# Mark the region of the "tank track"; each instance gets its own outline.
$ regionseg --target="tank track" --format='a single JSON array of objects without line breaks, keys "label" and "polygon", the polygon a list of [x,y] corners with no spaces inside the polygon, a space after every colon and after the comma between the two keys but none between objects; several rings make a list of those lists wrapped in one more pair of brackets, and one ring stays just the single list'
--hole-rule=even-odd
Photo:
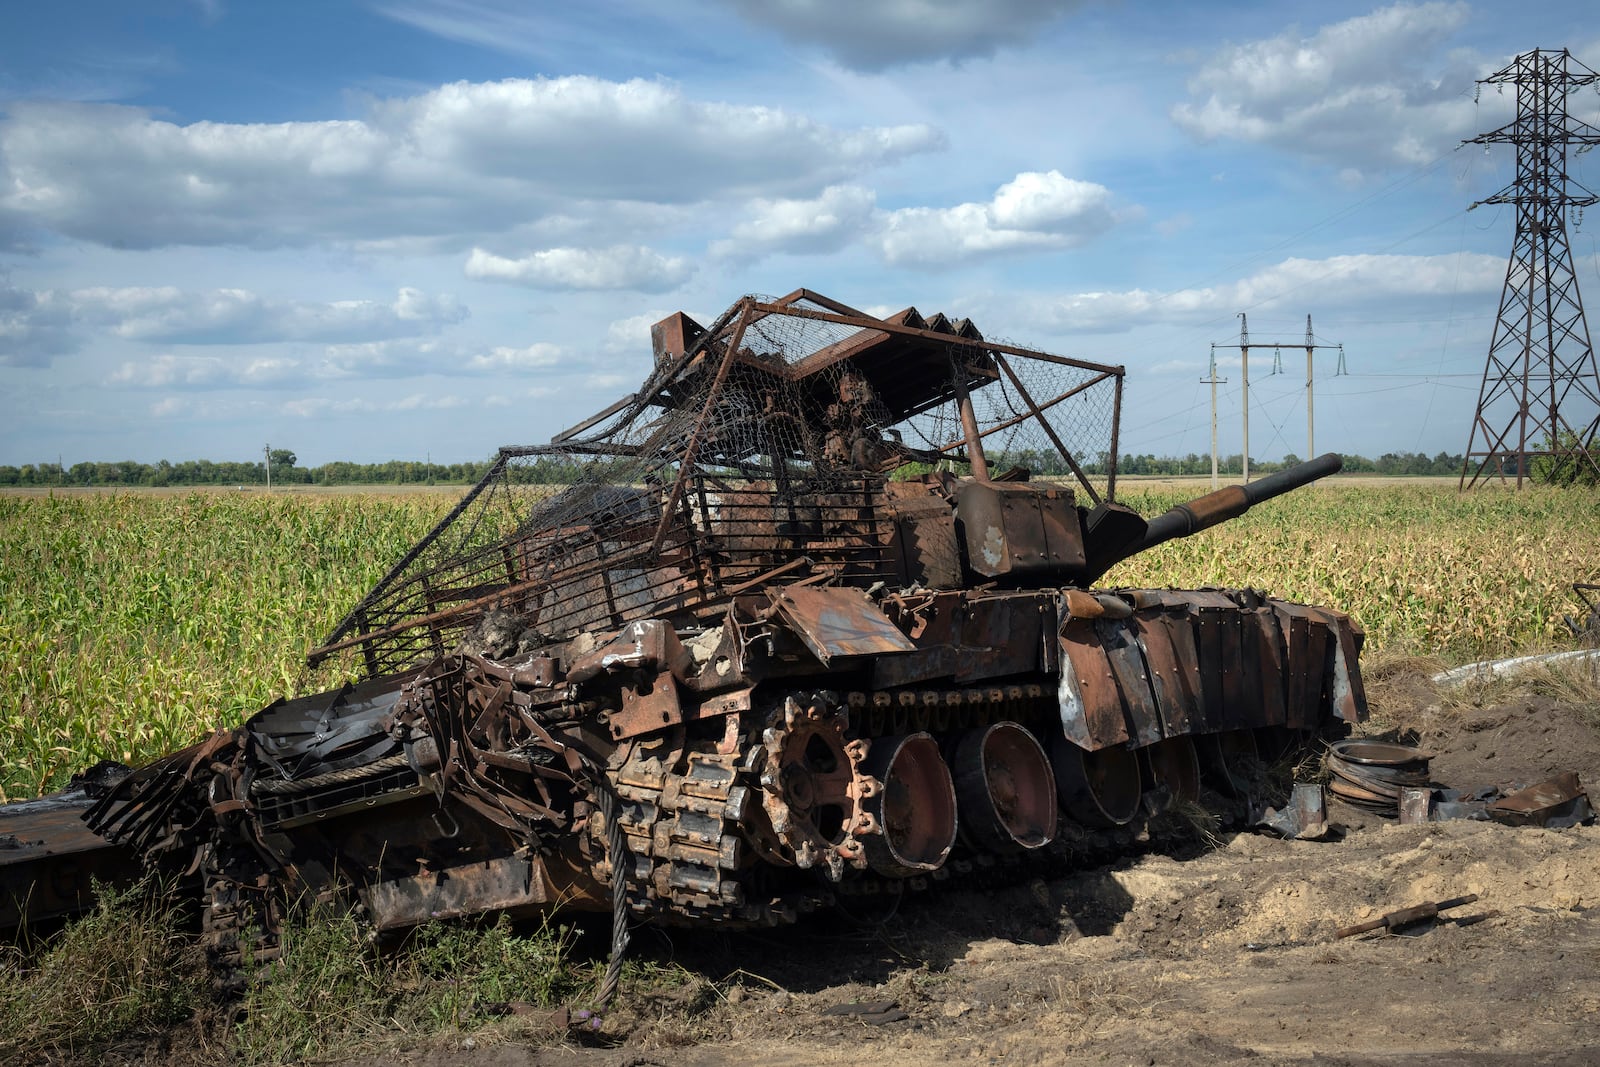
[{"label": "tank track", "polygon": [[[1197,835],[1180,820],[1147,808],[1128,824],[1113,828],[1085,828],[1064,817],[1054,842],[1019,855],[994,854],[961,842],[942,868],[909,878],[883,877],[848,861],[835,880],[826,863],[813,863],[809,883],[780,848],[762,806],[763,793],[770,794],[771,728],[763,745],[758,725],[742,724],[736,751],[686,750],[682,737],[637,744],[609,775],[622,804],[620,816],[631,862],[628,903],[634,917],[675,926],[712,922],[728,929],[777,925],[846,900],[925,890],[939,883],[977,888],[1051,876],[1124,856],[1180,846]],[[1057,720],[1054,688],[1031,681],[985,688],[821,691],[801,699],[801,705],[824,705],[850,735],[871,739],[924,730],[941,738],[1004,721],[1019,723],[1039,737]],[[1205,808],[1220,830],[1244,823],[1250,802],[1206,791]],[[595,874],[610,877],[608,861],[599,861]],[[597,841],[603,837],[603,824],[590,828]]]}]

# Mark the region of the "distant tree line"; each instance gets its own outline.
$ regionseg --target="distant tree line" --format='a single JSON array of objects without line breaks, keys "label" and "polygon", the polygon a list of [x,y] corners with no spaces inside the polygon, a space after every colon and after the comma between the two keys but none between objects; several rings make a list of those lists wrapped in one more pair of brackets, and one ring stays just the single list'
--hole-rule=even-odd
[{"label": "distant tree line", "polygon": [[[1345,473],[1372,473],[1384,475],[1460,475],[1464,461],[1464,455],[1441,452],[1431,457],[1422,453],[1384,453],[1376,459],[1350,454],[1343,455]],[[1121,454],[1117,464],[1118,474],[1163,476],[1210,475],[1211,455],[1191,453],[1182,457],[1147,454]],[[1023,467],[1036,474],[1049,477],[1069,475],[1070,471],[1057,453],[1022,450],[989,455],[991,472],[1002,471],[1011,466]],[[1298,455],[1291,453],[1276,461],[1250,457],[1251,474],[1268,474],[1303,462]],[[1242,476],[1242,453],[1218,457],[1218,474]],[[1096,458],[1081,463],[1085,472],[1092,475],[1105,475],[1108,465],[1108,454],[1102,451]]]},{"label": "distant tree line", "polygon": [[[66,467],[53,463],[0,466],[0,486],[93,486],[162,487],[252,485],[264,485],[267,479],[266,463],[195,460],[172,463],[164,459],[154,465],[125,460],[118,462],[82,462]],[[279,460],[278,450],[274,450],[271,477],[273,485],[360,485],[471,484],[482,478],[493,461],[441,464],[395,460],[370,465],[336,461],[314,467],[297,466],[291,452],[286,463]]]},{"label": "distant tree line", "polygon": [[[1415,452],[1385,453],[1373,460],[1357,454],[1343,454],[1343,472],[1404,476],[1442,475],[1457,476],[1463,471],[1464,455],[1441,452],[1433,456]],[[1191,453],[1183,457],[1159,457],[1149,454],[1120,456],[1117,469],[1119,474],[1176,476],[1210,474],[1211,456]],[[1298,464],[1303,460],[1291,452],[1278,461],[1250,458],[1251,474],[1267,474]],[[1218,474],[1242,475],[1242,453],[1218,457]],[[1104,473],[1104,457],[1088,467],[1091,473]]]},{"label": "distant tree line", "polygon": [[[152,465],[127,460],[118,462],[80,462],[65,468],[55,463],[0,466],[0,486],[163,487],[243,485],[265,485],[268,471],[266,463],[190,460],[174,464],[164,460]],[[274,485],[411,485],[476,483],[489,469],[493,460],[445,464],[395,460],[370,464],[336,461],[313,467],[299,466],[293,451],[272,450],[271,480]],[[1390,475],[1459,475],[1464,457],[1443,452],[1431,457],[1421,453],[1385,453],[1376,459],[1345,455],[1344,472]],[[1191,453],[1181,457],[1134,454],[1120,457],[1118,474],[1176,476],[1210,474],[1210,456]],[[569,484],[578,478],[583,464],[559,457],[544,457],[512,466],[513,480],[533,484]],[[1046,477],[1071,474],[1057,454],[1027,450],[990,456],[990,466],[996,473],[1016,465]],[[1291,453],[1278,461],[1251,459],[1251,473],[1266,474],[1301,462]],[[1219,457],[1219,473],[1238,476],[1241,472],[1241,455]],[[1088,474],[1104,475],[1107,456],[1082,463]],[[914,473],[921,464],[907,464],[906,473]]]}]

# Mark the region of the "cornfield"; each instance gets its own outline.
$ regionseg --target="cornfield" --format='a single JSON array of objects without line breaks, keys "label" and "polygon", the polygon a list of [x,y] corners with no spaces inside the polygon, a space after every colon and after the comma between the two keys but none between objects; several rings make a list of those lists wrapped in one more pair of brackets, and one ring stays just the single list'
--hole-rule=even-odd
[{"label": "cornfield", "polygon": [[115,495],[0,496],[0,792],[9,799],[61,787],[72,773],[106,757],[134,765],[193,742],[214,728],[234,724],[279,695],[294,695],[316,682],[303,674],[303,653],[332,627],[401,554],[454,503],[452,494],[401,496],[195,493],[181,496],[131,493]]},{"label": "cornfield", "polygon": [[[1453,485],[1371,482],[1358,485],[1318,485],[1259,505],[1241,519],[1130,559],[1107,575],[1105,583],[1132,586],[1252,586],[1292,600],[1338,607],[1353,614],[1366,630],[1369,649],[1462,662],[1570,646],[1572,637],[1561,616],[1576,611],[1570,584],[1600,575],[1600,490],[1526,489],[1520,492],[1489,489],[1458,495]],[[1122,502],[1149,515],[1185,498],[1186,493],[1141,494],[1122,494]]]},{"label": "cornfield", "polygon": [[[334,625],[392,563],[455,502],[451,493],[402,496],[196,493],[181,495],[0,496],[0,801],[60,788],[73,772],[106,757],[135,765],[241,720],[274,698],[332,683],[305,675],[302,654]],[[1245,519],[1127,560],[1104,583],[1131,586],[1250,585],[1288,598],[1341,607],[1365,625],[1370,647],[1459,661],[1560,647],[1571,641],[1560,616],[1574,609],[1568,586],[1600,573],[1600,490],[1455,493],[1453,487],[1402,483],[1318,486],[1257,507]],[[1123,502],[1151,515],[1192,493],[1133,489]]]}]

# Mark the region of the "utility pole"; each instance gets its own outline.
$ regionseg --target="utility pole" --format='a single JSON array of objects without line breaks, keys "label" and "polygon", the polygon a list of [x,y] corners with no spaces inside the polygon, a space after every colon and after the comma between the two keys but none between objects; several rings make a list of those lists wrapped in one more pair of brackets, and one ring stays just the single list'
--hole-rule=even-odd
[{"label": "utility pole", "polygon": [[1314,442],[1314,390],[1313,357],[1315,349],[1319,347],[1336,347],[1338,354],[1338,359],[1335,376],[1342,376],[1347,373],[1342,343],[1335,345],[1316,345],[1311,316],[1309,313],[1306,319],[1305,349],[1306,353],[1307,427],[1308,443],[1306,459],[1313,458],[1317,455]]},{"label": "utility pole", "polygon": [[[1248,355],[1251,348],[1273,348],[1275,353],[1275,374],[1281,369],[1281,348],[1292,343],[1279,341],[1251,343],[1249,337],[1246,313],[1239,312],[1241,322],[1239,346],[1242,360],[1243,448],[1242,471],[1244,483],[1249,483],[1249,400]],[[1339,350],[1338,375],[1346,373],[1342,344],[1317,343],[1312,331],[1311,317],[1308,313],[1304,345],[1307,361],[1307,417],[1308,441],[1307,458],[1315,457],[1313,399],[1313,353],[1318,348]],[[1215,345],[1213,345],[1213,358],[1212,377],[1215,377]]]},{"label": "utility pole", "polygon": [[271,489],[271,481],[270,458],[271,453],[270,446],[270,442],[264,446],[265,467],[266,475],[266,489],[269,493]]},{"label": "utility pole", "polygon": [[1579,145],[1579,152],[1600,143],[1600,130],[1568,115],[1567,98],[1575,89],[1600,83],[1600,75],[1563,50],[1528,51],[1478,84],[1514,85],[1518,115],[1510,124],[1462,143],[1516,145],[1516,177],[1510,185],[1478,204],[1511,204],[1516,208],[1516,232],[1458,490],[1470,488],[1495,476],[1505,483],[1507,461],[1515,462],[1517,488],[1530,473],[1529,457],[1550,456],[1552,483],[1588,474],[1600,478],[1600,374],[1587,327],[1566,226],[1566,212],[1596,204],[1600,198],[1567,174],[1567,145]]},{"label": "utility pole", "polygon": [[1241,311],[1238,315],[1241,321],[1240,336],[1240,346],[1242,362],[1242,405],[1243,427],[1242,467],[1242,482],[1247,485],[1249,481],[1249,394],[1248,355],[1250,347],[1246,313]]},{"label": "utility pole", "polygon": [[1217,393],[1216,386],[1220,383],[1226,384],[1226,379],[1218,379],[1216,367],[1216,345],[1213,343],[1208,377],[1200,380],[1203,384],[1210,384],[1211,418],[1211,487],[1214,491],[1219,488],[1218,460],[1218,436]]}]

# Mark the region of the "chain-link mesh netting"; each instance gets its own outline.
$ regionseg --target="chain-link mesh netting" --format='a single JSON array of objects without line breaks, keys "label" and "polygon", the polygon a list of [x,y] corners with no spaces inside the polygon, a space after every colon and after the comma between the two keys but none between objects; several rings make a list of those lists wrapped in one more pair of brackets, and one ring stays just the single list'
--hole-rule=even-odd
[{"label": "chain-link mesh netting", "polygon": [[992,476],[1004,477],[1013,466],[1075,488],[1085,504],[1103,498],[1114,438],[1119,370],[985,341],[969,321],[920,317],[913,309],[879,320],[803,291],[779,301],[747,296],[708,329],[676,315],[656,327],[657,366],[639,391],[546,446],[503,449],[489,474],[360,604],[313,655],[314,662],[345,651],[368,676],[401,670],[453,649],[463,632],[494,609],[506,609],[532,627],[519,640],[536,643],[649,617],[713,618],[735,594],[772,580],[817,576],[863,584],[894,580],[893,516],[884,503],[885,482],[942,469],[965,475],[969,461],[960,399],[967,394]]}]

